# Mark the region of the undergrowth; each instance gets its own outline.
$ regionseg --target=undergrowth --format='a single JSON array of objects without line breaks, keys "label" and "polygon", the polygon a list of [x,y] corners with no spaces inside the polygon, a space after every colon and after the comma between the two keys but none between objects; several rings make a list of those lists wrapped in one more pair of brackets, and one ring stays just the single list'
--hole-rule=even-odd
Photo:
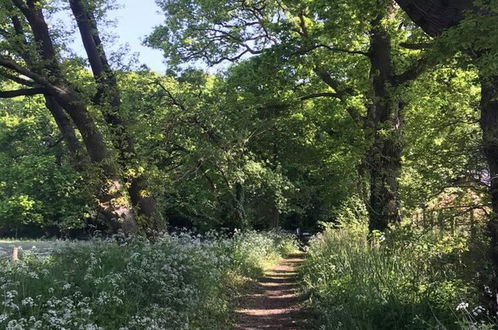
[{"label": "undergrowth", "polygon": [[275,233],[236,233],[232,238],[216,236],[201,237],[184,234],[173,237],[164,237],[152,243],[146,240],[135,239],[118,242],[98,240],[68,243],[54,251],[48,258],[26,254],[20,262],[1,261],[0,269],[0,328],[5,329],[216,329],[227,328],[230,324],[233,299],[236,292],[233,277],[256,277],[263,267],[294,249],[293,237]]},{"label": "undergrowth", "polygon": [[485,308],[479,305],[477,283],[470,281],[468,274],[474,272],[464,261],[469,252],[469,237],[464,233],[447,233],[419,228],[406,224],[391,229],[387,234],[375,233],[369,236],[364,213],[350,212],[345,214],[350,218],[341,218],[338,226],[328,228],[312,241],[307,258],[300,271],[304,286],[309,292],[311,305],[317,316],[317,327],[324,329],[483,329],[492,328],[489,316]]}]

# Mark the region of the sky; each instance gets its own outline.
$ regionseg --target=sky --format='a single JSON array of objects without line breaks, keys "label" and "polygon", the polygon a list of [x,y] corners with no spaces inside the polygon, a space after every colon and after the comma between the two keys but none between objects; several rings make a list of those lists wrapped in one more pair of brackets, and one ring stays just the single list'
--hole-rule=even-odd
[{"label": "sky", "polygon": [[[161,50],[154,49],[141,45],[146,36],[152,32],[154,27],[160,25],[164,20],[164,15],[159,13],[159,9],[154,0],[115,0],[119,8],[108,13],[108,18],[115,23],[110,26],[105,26],[104,30],[117,38],[112,45],[103,43],[109,56],[113,50],[117,50],[121,46],[127,44],[131,53],[139,53],[139,63],[133,63],[139,65],[144,64],[154,71],[160,73],[165,73],[166,67]],[[80,38],[79,33],[75,33],[74,38],[70,45],[73,50],[80,56],[85,56],[84,49]],[[75,19],[67,12],[63,12],[53,18],[63,25],[75,23],[68,21]],[[126,56],[125,61],[130,60],[131,56]]]},{"label": "sky", "polygon": [[165,17],[158,12],[159,9],[153,0],[116,0],[121,8],[110,14],[111,19],[116,19],[117,26],[112,31],[118,38],[119,43],[128,43],[131,51],[140,53],[139,59],[142,64],[145,64],[154,71],[163,72],[167,69],[163,62],[164,58],[161,51],[159,50],[146,47],[141,44],[145,36],[151,33],[154,27],[161,24]]}]

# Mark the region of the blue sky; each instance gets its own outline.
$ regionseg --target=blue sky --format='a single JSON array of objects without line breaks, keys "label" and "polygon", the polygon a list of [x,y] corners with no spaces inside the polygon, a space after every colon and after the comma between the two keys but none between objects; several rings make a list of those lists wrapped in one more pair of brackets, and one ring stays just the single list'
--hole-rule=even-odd
[{"label": "blue sky", "polygon": [[[106,43],[104,38],[105,49],[109,57],[113,51],[118,50],[121,46],[128,45],[130,53],[125,56],[125,63],[133,59],[132,54],[139,53],[139,63],[132,62],[136,66],[143,64],[147,65],[151,69],[159,73],[165,73],[166,67],[161,50],[154,49],[141,45],[146,36],[152,32],[154,27],[160,25],[164,20],[164,14],[158,13],[159,9],[154,0],[115,0],[118,9],[107,12],[108,19],[114,23],[108,26],[101,27],[101,33],[109,34],[116,38],[112,43]],[[69,11],[63,11],[56,14],[52,18],[52,23],[64,26],[75,25],[74,18]],[[77,30],[70,42],[70,48],[80,56],[85,57],[85,53],[80,36]]]},{"label": "blue sky", "polygon": [[161,24],[165,17],[158,13],[159,9],[153,0],[117,0],[116,2],[121,8],[111,13],[109,18],[116,19],[117,26],[111,30],[118,38],[118,42],[122,44],[125,43],[129,44],[131,52],[140,52],[140,62],[146,65],[153,70],[159,72],[164,72],[166,67],[163,61],[162,51],[143,46],[141,44],[145,36],[151,33],[154,27]]}]

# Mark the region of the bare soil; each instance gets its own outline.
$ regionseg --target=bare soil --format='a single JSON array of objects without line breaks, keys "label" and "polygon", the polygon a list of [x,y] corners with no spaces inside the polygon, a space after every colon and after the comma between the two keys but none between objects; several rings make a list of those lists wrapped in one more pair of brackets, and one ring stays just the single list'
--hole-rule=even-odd
[{"label": "bare soil", "polygon": [[239,308],[236,312],[236,324],[235,329],[239,330],[262,329],[305,329],[305,319],[302,304],[304,299],[299,293],[296,269],[303,260],[303,254],[293,254],[286,258],[276,266],[266,272],[263,278],[258,281],[246,295],[241,298]]}]

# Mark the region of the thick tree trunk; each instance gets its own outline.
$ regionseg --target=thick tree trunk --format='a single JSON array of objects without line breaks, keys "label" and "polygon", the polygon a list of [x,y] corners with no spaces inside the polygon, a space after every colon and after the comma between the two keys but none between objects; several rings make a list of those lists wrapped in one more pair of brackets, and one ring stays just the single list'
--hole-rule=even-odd
[{"label": "thick tree trunk", "polygon": [[97,173],[103,182],[103,184],[97,196],[100,211],[99,218],[106,223],[107,223],[112,231],[116,231],[120,229],[127,233],[135,233],[138,229],[136,220],[130,206],[123,182],[119,174],[119,168],[115,165],[110,156],[107,146],[93,119],[86,108],[85,104],[79,101],[79,95],[69,87],[67,88],[58,88],[52,91],[52,94],[57,103],[61,105],[67,112],[82,135],[84,144],[92,162],[99,167],[100,173]]},{"label": "thick tree trunk", "polygon": [[489,168],[491,204],[493,212],[487,223],[487,230],[491,241],[490,252],[490,257],[493,264],[493,274],[490,274],[493,295],[491,304],[494,310],[498,310],[498,75],[491,77],[480,77],[481,87],[481,99],[480,103],[481,111],[480,125],[483,133],[483,149]]},{"label": "thick tree trunk", "polygon": [[389,136],[385,136],[377,132],[370,159],[370,189],[369,218],[369,227],[370,231],[375,230],[385,231],[389,225],[400,221],[399,207],[400,207],[398,179],[401,171],[401,161],[402,145],[401,141],[400,130],[391,126]]},{"label": "thick tree trunk", "polygon": [[[369,108],[366,127],[371,134],[374,142],[367,156],[369,165],[370,183],[370,201],[368,206],[369,216],[369,229],[383,231],[387,229],[389,225],[400,221],[399,208],[398,178],[401,170],[401,154],[402,150],[401,135],[402,127],[401,112],[402,108],[398,102],[393,101],[393,95],[395,91],[393,66],[391,56],[391,43],[389,33],[383,22],[384,15],[379,15],[372,23],[369,57],[371,64],[370,74],[372,82],[372,104]],[[390,8],[387,4],[385,15]]]},{"label": "thick tree trunk", "polygon": [[[28,64],[33,72],[39,72],[46,76],[50,84],[49,92],[51,98],[47,99],[47,105],[53,106],[51,110],[60,110],[54,106],[59,105],[64,109],[80,132],[87,151],[91,160],[99,168],[98,173],[103,183],[97,197],[99,204],[100,217],[108,224],[113,231],[120,229],[129,233],[134,233],[137,229],[136,221],[127,201],[129,199],[124,190],[124,186],[116,168],[110,158],[107,146],[94,121],[87,109],[85,104],[80,100],[80,96],[62,74],[57,55],[39,1],[31,1],[13,0],[14,5],[20,10],[27,20],[31,29],[38,48],[39,58],[30,60]],[[15,28],[20,33],[20,29]]]},{"label": "thick tree trunk", "polygon": [[75,129],[71,120],[61,107],[53,97],[49,95],[45,95],[45,103],[47,108],[52,115],[62,135],[64,143],[65,143],[71,155],[71,161],[74,168],[78,170],[82,170],[87,162],[83,148],[81,144],[76,135]]},{"label": "thick tree trunk", "polygon": [[137,210],[139,217],[139,224],[147,231],[153,234],[160,232],[166,229],[166,223],[159,210],[156,199],[150,193],[150,188],[147,179],[143,174],[130,179],[130,186],[128,189],[133,207]]},{"label": "thick tree trunk", "polygon": [[[97,85],[96,102],[100,105],[105,120],[109,127],[113,144],[119,154],[119,163],[125,173],[130,163],[135,164],[138,157],[134,145],[134,140],[127,132],[128,125],[122,116],[120,92],[115,73],[109,65],[99,33],[96,21],[88,2],[84,0],[70,0],[70,5],[77,22],[80,33]],[[129,192],[134,209],[140,218],[140,223],[146,230],[157,231],[165,229],[165,222],[158,209],[156,201],[149,186],[148,179],[143,172],[130,177],[126,178],[129,183]]]}]

